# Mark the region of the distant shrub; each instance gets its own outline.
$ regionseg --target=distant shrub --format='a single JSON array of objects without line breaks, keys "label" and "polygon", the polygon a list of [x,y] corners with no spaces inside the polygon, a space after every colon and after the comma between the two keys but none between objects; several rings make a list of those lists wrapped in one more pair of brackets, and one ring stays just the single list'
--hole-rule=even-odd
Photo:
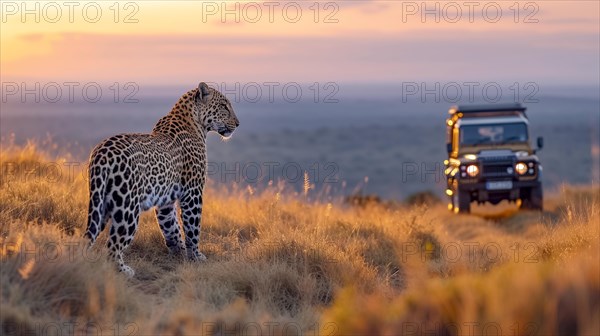
[{"label": "distant shrub", "polygon": [[370,194],[365,195],[359,194],[355,194],[345,197],[344,202],[346,203],[354,206],[365,207],[372,205],[378,205],[382,204],[382,200],[379,196]]},{"label": "distant shrub", "polygon": [[441,203],[440,199],[434,192],[430,191],[425,191],[423,192],[417,192],[410,195],[406,198],[404,202],[409,205],[435,205]]}]

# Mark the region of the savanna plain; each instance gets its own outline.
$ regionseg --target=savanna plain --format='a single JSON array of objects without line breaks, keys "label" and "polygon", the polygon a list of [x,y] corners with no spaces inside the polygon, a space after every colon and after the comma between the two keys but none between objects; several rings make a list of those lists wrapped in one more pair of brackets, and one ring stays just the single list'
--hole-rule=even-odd
[{"label": "savanna plain", "polygon": [[105,256],[106,231],[90,251],[83,238],[88,198],[84,171],[49,176],[41,168],[68,162],[68,157],[54,157],[31,145],[4,147],[0,158],[3,163],[0,181],[0,277],[1,334],[7,335],[35,334],[152,335],[160,334],[327,335],[423,335],[596,335],[600,329],[600,273],[599,256],[600,190],[597,186],[563,186],[547,193],[544,212],[518,212],[513,208],[492,212],[482,207],[470,215],[453,215],[434,197],[412,197],[410,202],[387,202],[368,197],[340,198],[320,197],[307,177],[300,192],[276,182],[259,191],[249,187],[208,184],[206,191],[200,249],[209,259],[204,263],[193,263],[170,255],[151,211],[142,216],[139,229],[125,259],[137,271],[134,279],[126,279]]}]

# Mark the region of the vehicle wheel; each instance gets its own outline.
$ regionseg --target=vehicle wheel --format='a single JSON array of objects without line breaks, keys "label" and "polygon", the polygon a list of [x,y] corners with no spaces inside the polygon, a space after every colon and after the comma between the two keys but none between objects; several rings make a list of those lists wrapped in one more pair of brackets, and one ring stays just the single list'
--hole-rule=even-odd
[{"label": "vehicle wheel", "polygon": [[452,198],[453,211],[456,213],[469,213],[470,211],[470,205],[471,201],[469,192],[464,192],[456,191]]},{"label": "vehicle wheel", "polygon": [[543,191],[541,186],[535,187],[526,191],[522,198],[521,209],[536,210],[543,211]]}]

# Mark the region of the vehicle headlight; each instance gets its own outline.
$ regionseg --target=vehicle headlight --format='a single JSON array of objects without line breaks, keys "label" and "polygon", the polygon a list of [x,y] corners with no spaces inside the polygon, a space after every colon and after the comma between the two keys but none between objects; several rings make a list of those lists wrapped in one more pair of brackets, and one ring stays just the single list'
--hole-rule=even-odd
[{"label": "vehicle headlight", "polygon": [[523,175],[527,173],[528,169],[528,165],[523,162],[518,162],[515,166],[515,170],[519,175]]},{"label": "vehicle headlight", "polygon": [[474,177],[478,175],[479,171],[479,169],[477,165],[472,164],[472,165],[467,166],[466,170],[467,174],[471,177]]}]

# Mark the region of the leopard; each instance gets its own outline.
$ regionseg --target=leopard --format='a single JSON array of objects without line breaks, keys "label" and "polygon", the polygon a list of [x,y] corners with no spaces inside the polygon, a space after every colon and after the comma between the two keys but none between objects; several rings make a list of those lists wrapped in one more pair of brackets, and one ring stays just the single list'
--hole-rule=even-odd
[{"label": "leopard", "polygon": [[128,133],[111,136],[98,143],[91,152],[88,166],[89,184],[89,200],[87,228],[83,236],[88,239],[88,248],[92,247],[100,233],[110,224],[107,245],[109,257],[114,260],[119,271],[131,278],[136,272],[124,262],[123,253],[133,240],[136,233],[141,212],[154,208],[155,215],[169,252],[192,261],[205,261],[206,257],[199,249],[204,188],[207,174],[207,159],[206,140],[209,132],[216,132],[224,139],[229,139],[240,123],[228,98],[216,89],[201,81],[198,87],[183,94],[168,113],[158,120],[150,133]]}]

